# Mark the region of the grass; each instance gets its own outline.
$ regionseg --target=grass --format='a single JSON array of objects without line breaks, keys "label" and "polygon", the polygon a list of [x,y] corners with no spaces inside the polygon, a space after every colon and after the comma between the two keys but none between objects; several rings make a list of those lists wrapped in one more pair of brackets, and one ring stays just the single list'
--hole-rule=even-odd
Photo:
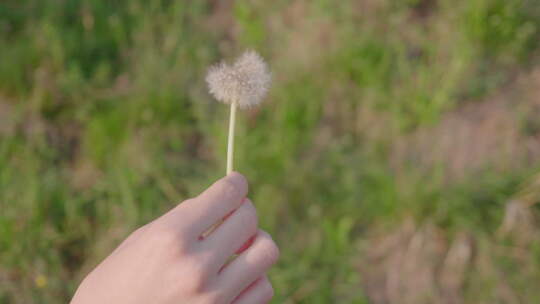
[{"label": "grass", "polygon": [[[433,225],[449,247],[460,232],[471,236],[478,251],[459,290],[462,303],[535,303],[540,296],[534,285],[540,275],[537,265],[538,241],[518,242],[512,234],[503,238],[497,232],[505,216],[507,203],[520,198],[522,189],[530,186],[540,167],[540,157],[523,157],[525,145],[514,145],[517,152],[478,159],[452,175],[449,166],[462,160],[447,146],[433,147],[440,135],[429,130],[444,128],[448,115],[466,117],[468,109],[497,98],[507,90],[519,92],[521,113],[508,106],[503,117],[519,117],[508,124],[517,128],[517,141],[538,137],[538,128],[523,128],[531,124],[535,98],[524,88],[514,84],[517,77],[535,69],[540,33],[540,6],[534,0],[404,1],[341,1],[341,7],[328,0],[259,2],[253,1],[19,1],[10,0],[0,3],[0,275],[0,303],[66,303],[82,277],[132,230],[200,191],[222,174],[225,161],[227,107],[217,106],[205,90],[204,76],[208,66],[223,57],[233,57],[245,48],[254,47],[270,60],[275,82],[264,108],[240,115],[237,148],[238,169],[251,181],[251,196],[258,208],[262,227],[273,234],[282,249],[282,259],[270,276],[277,290],[275,303],[382,303],[367,284],[372,274],[360,268],[382,235],[393,235],[409,219],[418,227]],[[489,127],[477,141],[460,143],[463,152],[483,143],[480,139],[504,137]],[[427,144],[417,146],[414,137],[427,131]],[[388,270],[384,259],[374,264],[376,274]],[[442,156],[438,163],[428,161],[440,152]],[[525,232],[536,235],[535,224]],[[452,139],[454,128],[445,132]],[[432,288],[419,293],[437,293]],[[515,256],[520,249],[527,254]]]}]

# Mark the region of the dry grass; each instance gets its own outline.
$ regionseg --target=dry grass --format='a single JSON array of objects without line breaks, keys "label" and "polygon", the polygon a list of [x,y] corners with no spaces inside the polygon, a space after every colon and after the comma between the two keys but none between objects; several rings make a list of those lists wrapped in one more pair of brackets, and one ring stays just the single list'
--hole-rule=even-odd
[{"label": "dry grass", "polygon": [[367,257],[360,268],[364,279],[363,284],[367,295],[374,304],[393,303],[407,304],[436,303],[463,303],[460,301],[467,268],[471,262],[473,250],[473,244],[470,236],[464,234],[457,237],[453,242],[449,241],[443,231],[439,230],[432,224],[426,224],[420,227],[411,220],[407,220],[398,230],[383,237],[375,237],[371,243],[376,245],[368,250]]},{"label": "dry grass", "polygon": [[534,122],[538,116],[540,105],[540,89],[540,69],[536,69],[531,72],[519,77],[511,84],[482,101],[476,102],[471,102],[466,106],[445,115],[437,126],[421,128],[412,134],[398,138],[394,145],[391,159],[394,168],[398,171],[411,164],[427,170],[442,168],[448,178],[454,181],[478,170],[488,168],[500,171],[524,167],[540,159],[540,129],[534,129],[524,130],[524,124]]},{"label": "dry grass", "polygon": [[[537,205],[540,201],[540,174],[525,183],[521,190],[507,201],[503,218],[497,230],[485,236],[465,229],[450,232],[429,221],[422,223],[408,218],[396,230],[373,230],[364,259],[359,267],[363,278],[362,285],[372,304],[415,304],[430,303],[445,304],[488,303],[520,303],[538,296],[533,286],[537,277],[530,265],[534,263],[534,252],[540,238],[540,223]],[[540,159],[540,130],[535,123],[540,109],[540,69],[537,68],[520,76],[497,92],[478,102],[469,102],[466,106],[446,114],[437,125],[420,128],[411,134],[399,136],[393,145],[391,159],[393,168],[397,174],[413,166],[425,172],[431,172],[439,167],[444,174],[447,182],[458,182],[478,171],[487,169],[502,173],[511,170],[526,168]],[[477,294],[490,292],[492,297],[480,298]],[[517,290],[527,290],[524,294]]]},{"label": "dry grass", "polygon": [[[452,234],[429,222],[418,224],[413,220],[409,219],[392,232],[378,232],[373,234],[369,242],[370,246],[366,251],[366,257],[359,267],[363,278],[363,288],[373,304],[417,304],[426,303],[449,304],[482,303],[524,303],[525,299],[535,298],[539,296],[534,288],[537,277],[530,265],[535,263],[535,248],[539,245],[540,233],[539,211],[535,206],[540,202],[540,175],[538,175],[519,193],[508,201],[504,218],[497,232],[487,236],[480,236],[471,231],[463,231]],[[487,292],[493,295],[488,298],[477,299],[478,294]],[[527,290],[520,294],[519,290]],[[491,298],[491,302],[484,302]]]}]

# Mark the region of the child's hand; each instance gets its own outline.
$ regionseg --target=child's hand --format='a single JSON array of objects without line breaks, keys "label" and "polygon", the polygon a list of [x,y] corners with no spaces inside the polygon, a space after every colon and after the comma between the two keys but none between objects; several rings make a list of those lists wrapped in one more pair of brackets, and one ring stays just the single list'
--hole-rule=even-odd
[{"label": "child's hand", "polygon": [[[245,178],[237,173],[233,173],[217,182],[196,198],[187,200],[156,220],[142,227],[133,233],[108,257],[87,276],[79,287],[71,303],[76,304],[149,304],[207,304],[214,303],[254,304],[269,302],[274,292],[265,272],[277,261],[279,251],[276,245],[268,234],[258,229],[256,210],[253,205],[246,197],[248,187]],[[202,236],[208,229],[225,218],[224,222],[207,237]],[[240,254],[228,264],[228,261],[235,253]]]}]

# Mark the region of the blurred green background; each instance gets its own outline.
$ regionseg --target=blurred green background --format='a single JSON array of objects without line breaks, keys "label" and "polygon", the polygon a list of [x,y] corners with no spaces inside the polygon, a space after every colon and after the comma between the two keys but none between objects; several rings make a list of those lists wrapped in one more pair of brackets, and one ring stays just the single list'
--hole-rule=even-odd
[{"label": "blurred green background", "polygon": [[274,76],[273,86],[264,106],[238,115],[236,169],[247,176],[251,185],[250,195],[259,210],[261,226],[275,237],[283,252],[278,266],[269,274],[277,292],[273,303],[412,303],[540,303],[540,207],[540,25],[540,0],[406,0],[178,1],[156,0],[107,1],[89,0],[1,0],[0,5],[0,303],[66,303],[85,274],[135,228],[155,218],[185,198],[195,195],[224,173],[228,109],[209,97],[204,79],[208,66],[221,60],[233,58],[249,47],[259,51],[268,61]]}]

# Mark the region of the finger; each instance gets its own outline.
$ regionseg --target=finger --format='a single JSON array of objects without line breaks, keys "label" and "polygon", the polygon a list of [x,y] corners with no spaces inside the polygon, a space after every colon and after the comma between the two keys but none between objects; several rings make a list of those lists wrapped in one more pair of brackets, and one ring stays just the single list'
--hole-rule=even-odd
[{"label": "finger", "polygon": [[251,237],[250,237],[247,242],[244,243],[241,248],[238,249],[235,253],[235,254],[239,255],[252,245],[255,237],[255,235]]},{"label": "finger", "polygon": [[233,294],[239,290],[243,290],[247,287],[254,281],[265,273],[277,260],[279,256],[279,249],[269,235],[263,231],[259,231],[252,245],[222,269],[218,276],[218,278],[224,289]]},{"label": "finger", "polygon": [[214,224],[222,219],[239,207],[242,203],[247,194],[248,186],[246,179],[240,173],[232,172],[232,173],[217,181],[197,197],[189,200],[181,204],[171,211],[171,215],[167,217],[179,226],[188,228],[190,232],[198,236],[207,230]]},{"label": "finger", "polygon": [[247,200],[220,225],[209,235],[204,240],[201,244],[205,249],[209,249],[215,255],[213,260],[216,268],[216,272],[221,268],[234,253],[240,250],[245,243],[253,236],[257,234],[258,220],[256,210],[251,201]]},{"label": "finger", "polygon": [[269,302],[274,295],[274,291],[272,286],[266,275],[257,280],[252,284],[237,297],[231,304],[264,304]]}]

